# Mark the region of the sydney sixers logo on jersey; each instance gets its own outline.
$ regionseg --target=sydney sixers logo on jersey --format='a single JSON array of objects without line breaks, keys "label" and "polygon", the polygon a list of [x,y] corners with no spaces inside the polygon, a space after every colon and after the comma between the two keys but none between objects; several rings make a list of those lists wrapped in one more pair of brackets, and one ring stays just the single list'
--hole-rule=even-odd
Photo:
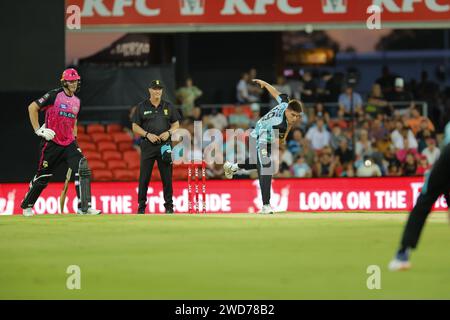
[{"label": "sydney sixers logo on jersey", "polygon": [[76,117],[76,115],[70,112],[60,111],[59,114],[61,116],[73,119],[77,118]]},{"label": "sydney sixers logo on jersey", "polygon": [[78,113],[79,111],[79,106],[74,106],[73,105],[72,110],[74,113]]}]

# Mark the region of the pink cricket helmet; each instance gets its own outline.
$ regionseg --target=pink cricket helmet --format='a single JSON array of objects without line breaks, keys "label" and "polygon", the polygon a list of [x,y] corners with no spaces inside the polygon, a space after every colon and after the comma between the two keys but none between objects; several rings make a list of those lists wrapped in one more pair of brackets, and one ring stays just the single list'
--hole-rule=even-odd
[{"label": "pink cricket helmet", "polygon": [[78,73],[75,69],[71,68],[64,70],[63,75],[62,73],[61,81],[71,81],[80,80],[80,77]]}]

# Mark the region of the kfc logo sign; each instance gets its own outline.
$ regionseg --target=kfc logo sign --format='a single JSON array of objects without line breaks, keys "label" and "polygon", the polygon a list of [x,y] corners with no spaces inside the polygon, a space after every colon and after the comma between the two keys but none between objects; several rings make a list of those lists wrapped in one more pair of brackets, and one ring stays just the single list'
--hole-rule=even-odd
[{"label": "kfc logo sign", "polygon": [[[361,15],[365,13],[367,8],[373,5],[392,13],[414,13],[426,8],[433,13],[443,13],[450,12],[450,5],[448,0],[362,0],[349,4],[350,0],[317,0],[317,2],[310,1],[276,0],[218,0],[208,1],[208,11],[206,7],[207,0],[174,0],[170,1],[156,0],[70,0],[69,4],[80,5],[82,17],[125,17],[129,16],[152,17],[163,17],[176,14],[181,17],[186,16],[225,16],[280,15],[291,16],[307,12],[312,16],[341,14]],[[179,4],[174,6],[175,2]]]},{"label": "kfc logo sign", "polygon": [[288,0],[255,0],[253,8],[244,0],[225,0],[223,8],[221,11],[221,15],[233,15],[237,14],[250,15],[263,15],[267,14],[267,9],[266,7],[275,5],[282,13],[290,15],[294,14],[298,14],[303,12],[303,8],[301,6],[295,7],[290,5]]},{"label": "kfc logo sign", "polygon": [[324,13],[327,14],[333,14],[346,13],[347,11],[347,0],[322,0],[322,8]]},{"label": "kfc logo sign", "polygon": [[181,15],[185,16],[194,15],[203,15],[205,11],[205,1],[207,0],[179,0],[180,2],[180,11]]},{"label": "kfc logo sign", "polygon": [[148,1],[144,0],[117,0],[113,2],[112,10],[108,9],[105,5],[103,0],[85,0],[82,12],[82,17],[92,17],[97,15],[104,17],[112,17],[110,16],[121,17],[126,15],[124,9],[128,7],[134,7],[140,15],[149,17],[152,16],[158,16],[161,10],[158,8],[150,8],[147,4]]},{"label": "kfc logo sign", "polygon": [[448,0],[404,0],[400,1],[390,0],[374,0],[372,5],[380,6],[381,10],[385,9],[390,12],[397,13],[411,13],[415,12],[415,7],[420,3],[424,3],[427,8],[431,11],[436,12],[450,12],[450,5]]},{"label": "kfc logo sign", "polygon": [[[192,31],[216,31],[219,26],[221,31],[232,30],[251,30],[256,25],[258,31],[265,30],[273,31],[278,28],[284,29],[288,25],[293,30],[301,30],[310,25],[322,25],[326,30],[334,25],[343,23],[361,28],[366,24],[369,29],[380,29],[382,20],[384,25],[391,27],[421,28],[425,22],[428,26],[435,25],[441,28],[446,26],[450,27],[450,0],[288,0],[67,0],[67,10],[69,10],[68,29],[80,29],[81,17],[84,30],[88,32],[107,29],[111,31],[124,32],[132,32],[135,27],[150,32],[186,32],[186,28]],[[70,12],[69,8],[78,8]]]}]

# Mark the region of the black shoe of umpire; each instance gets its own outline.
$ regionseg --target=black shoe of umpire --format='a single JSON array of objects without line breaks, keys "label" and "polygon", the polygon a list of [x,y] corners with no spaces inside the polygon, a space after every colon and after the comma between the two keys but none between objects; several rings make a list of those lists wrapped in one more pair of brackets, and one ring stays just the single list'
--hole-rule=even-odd
[{"label": "black shoe of umpire", "polygon": [[138,208],[137,214],[145,214],[145,208]]},{"label": "black shoe of umpire", "polygon": [[172,209],[166,209],[166,214],[174,214],[174,210]]}]

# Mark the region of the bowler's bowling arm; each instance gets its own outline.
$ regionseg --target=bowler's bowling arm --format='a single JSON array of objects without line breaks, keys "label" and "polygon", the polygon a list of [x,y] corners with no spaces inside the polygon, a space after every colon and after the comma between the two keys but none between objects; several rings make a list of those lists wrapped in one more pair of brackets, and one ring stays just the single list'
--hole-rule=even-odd
[{"label": "bowler's bowling arm", "polygon": [[277,99],[281,93],[278,90],[268,83],[266,81],[258,79],[253,79],[254,82],[258,83],[261,87],[266,89],[271,95],[274,99]]}]

